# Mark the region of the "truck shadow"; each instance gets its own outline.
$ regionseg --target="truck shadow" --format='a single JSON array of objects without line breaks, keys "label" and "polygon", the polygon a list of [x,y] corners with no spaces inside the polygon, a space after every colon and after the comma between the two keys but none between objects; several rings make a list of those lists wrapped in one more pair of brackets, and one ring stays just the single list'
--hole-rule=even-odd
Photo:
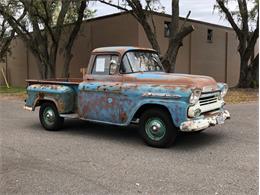
[{"label": "truck shadow", "polygon": [[122,127],[118,126],[101,124],[79,120],[66,120],[64,124],[64,126],[61,132],[61,133],[72,134],[70,135],[90,136],[94,137],[96,139],[105,139],[127,143],[142,144],[142,141],[138,133],[138,127],[135,125],[131,125],[127,127]]},{"label": "truck shadow", "polygon": [[220,142],[224,138],[224,134],[217,129],[215,128],[210,128],[210,129],[203,131],[205,132],[197,133],[179,133],[177,137],[176,141],[173,145],[172,148],[176,150],[192,150],[210,146],[210,145],[214,145]]},{"label": "truck shadow", "polygon": [[[139,135],[138,130],[138,125],[131,125],[127,127],[120,127],[111,125],[107,125],[89,122],[76,120],[66,120],[63,130],[59,133],[69,134],[79,136],[91,136],[97,139],[101,139],[114,141],[121,142],[132,145],[134,144],[141,145],[145,145]],[[224,135],[222,132],[215,128],[211,128],[203,132],[197,134],[191,133],[182,133],[178,134],[176,141],[170,149],[179,151],[192,150],[205,147],[220,142]]]}]

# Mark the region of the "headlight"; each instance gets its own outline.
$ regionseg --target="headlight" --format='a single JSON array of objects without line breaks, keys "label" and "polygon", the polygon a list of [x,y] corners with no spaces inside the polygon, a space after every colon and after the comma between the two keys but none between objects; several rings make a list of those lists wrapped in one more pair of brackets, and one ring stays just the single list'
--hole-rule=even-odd
[{"label": "headlight", "polygon": [[225,83],[221,91],[221,98],[222,98],[227,94],[228,90],[228,85],[226,84]]},{"label": "headlight", "polygon": [[196,104],[198,101],[200,97],[201,93],[201,89],[194,89],[191,94],[190,97],[189,101],[191,105],[192,104]]}]

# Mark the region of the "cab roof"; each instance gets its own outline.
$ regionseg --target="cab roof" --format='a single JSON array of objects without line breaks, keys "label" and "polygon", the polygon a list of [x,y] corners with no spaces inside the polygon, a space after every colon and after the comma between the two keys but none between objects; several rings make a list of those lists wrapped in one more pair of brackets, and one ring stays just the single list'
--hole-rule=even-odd
[{"label": "cab roof", "polygon": [[97,48],[92,51],[94,53],[110,52],[117,52],[121,54],[122,56],[125,52],[129,51],[134,50],[143,50],[157,52],[153,49],[149,48],[136,47],[132,46],[114,46],[110,47],[103,47]]}]

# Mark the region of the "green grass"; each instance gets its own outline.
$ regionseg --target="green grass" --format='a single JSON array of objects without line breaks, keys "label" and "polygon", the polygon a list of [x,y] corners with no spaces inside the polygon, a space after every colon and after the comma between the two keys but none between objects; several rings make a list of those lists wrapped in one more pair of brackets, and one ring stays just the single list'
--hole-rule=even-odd
[{"label": "green grass", "polygon": [[12,87],[8,88],[5,86],[0,86],[0,94],[15,94],[22,93],[26,93],[26,88],[24,87]]}]

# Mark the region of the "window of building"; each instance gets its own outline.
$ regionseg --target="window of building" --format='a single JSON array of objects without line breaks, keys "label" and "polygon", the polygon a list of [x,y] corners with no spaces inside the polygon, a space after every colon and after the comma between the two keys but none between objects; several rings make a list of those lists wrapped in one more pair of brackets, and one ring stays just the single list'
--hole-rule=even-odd
[{"label": "window of building", "polygon": [[109,67],[112,60],[117,62],[115,63],[118,63],[118,56],[114,55],[98,55],[95,60],[95,62],[92,70],[92,74],[105,75],[109,75]]},{"label": "window of building", "polygon": [[212,29],[208,29],[207,34],[207,40],[209,43],[213,42],[213,30]]},{"label": "window of building", "polygon": [[170,31],[171,27],[171,22],[165,21],[164,24],[164,36],[166,37],[170,37],[171,29]]}]

